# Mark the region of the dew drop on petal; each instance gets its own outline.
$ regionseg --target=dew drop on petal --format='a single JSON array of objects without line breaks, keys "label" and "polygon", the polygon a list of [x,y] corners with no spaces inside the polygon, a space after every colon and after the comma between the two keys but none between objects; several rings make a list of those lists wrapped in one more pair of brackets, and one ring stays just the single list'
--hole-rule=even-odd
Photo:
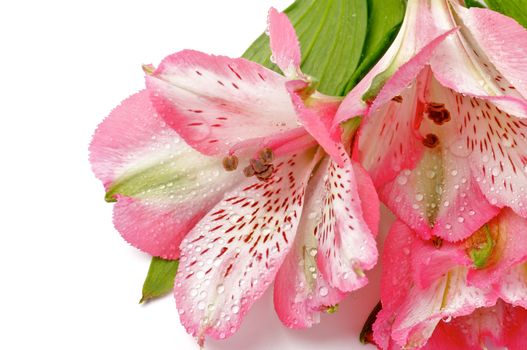
[{"label": "dew drop on petal", "polygon": [[397,178],[397,182],[399,185],[403,185],[407,184],[408,180],[407,176],[401,175]]}]

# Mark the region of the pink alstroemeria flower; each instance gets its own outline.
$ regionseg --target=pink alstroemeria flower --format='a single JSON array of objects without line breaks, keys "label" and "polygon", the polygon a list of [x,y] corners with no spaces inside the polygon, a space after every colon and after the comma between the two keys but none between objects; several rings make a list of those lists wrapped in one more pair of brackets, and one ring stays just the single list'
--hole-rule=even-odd
[{"label": "pink alstroemeria flower", "polygon": [[512,350],[521,350],[527,348],[527,322],[527,221],[508,208],[463,241],[455,243],[444,242],[440,248],[419,238],[407,225],[400,221],[395,223],[388,235],[382,256],[383,270],[381,286],[382,308],[373,327],[373,339],[380,349],[464,349],[471,350],[481,349],[488,340],[499,346],[505,346]]},{"label": "pink alstroemeria flower", "polygon": [[317,322],[319,313],[339,302],[345,294],[368,283],[363,271],[373,268],[377,259],[375,236],[379,219],[379,202],[371,179],[361,167],[350,159],[345,146],[329,137],[330,126],[341,99],[322,95],[313,89],[308,78],[300,70],[300,47],[293,27],[286,16],[271,8],[269,15],[269,33],[274,60],[284,73],[285,77],[250,61],[210,55],[194,51],[183,51],[165,58],[158,68],[145,66],[147,89],[126,100],[99,126],[90,149],[94,172],[105,184],[108,199],[117,201],[114,214],[115,226],[128,242],[151,255],[180,260],[174,291],[181,322],[202,344],[205,334],[221,339],[235,333],[248,310],[274,280],[275,306],[280,319],[289,327],[302,328]]},{"label": "pink alstroemeria flower", "polygon": [[340,122],[358,115],[366,116],[359,134],[355,155],[369,172],[383,202],[424,239],[438,237],[451,241],[463,240],[497,214],[500,208],[509,207],[520,216],[527,217],[527,42],[527,31],[512,19],[490,10],[475,8],[467,9],[454,0],[409,0],[406,15],[400,33],[385,55],[374,68],[347,97],[340,107],[333,125],[333,133],[338,134]]}]

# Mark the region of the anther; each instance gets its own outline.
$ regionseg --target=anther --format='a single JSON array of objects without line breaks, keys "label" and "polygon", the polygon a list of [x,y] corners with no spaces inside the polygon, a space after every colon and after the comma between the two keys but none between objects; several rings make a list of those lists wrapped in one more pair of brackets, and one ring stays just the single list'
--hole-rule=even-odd
[{"label": "anther", "polygon": [[439,237],[435,236],[433,236],[431,240],[435,248],[439,249],[441,248],[443,243],[443,239]]},{"label": "anther", "polygon": [[264,181],[268,180],[272,175],[274,170],[274,166],[273,165],[269,165],[263,172],[256,173],[256,176],[259,180]]},{"label": "anther", "polygon": [[402,103],[403,101],[403,97],[399,95],[398,95],[394,97],[393,96],[392,101],[399,103]]},{"label": "anther", "polygon": [[272,163],[274,159],[274,154],[271,148],[265,148],[261,150],[260,150],[258,154],[259,159],[263,164],[268,165],[272,164]]},{"label": "anther", "polygon": [[254,168],[250,165],[243,169],[243,172],[246,177],[251,177],[255,175],[255,173]]},{"label": "anther", "polygon": [[223,166],[226,171],[233,171],[237,169],[239,161],[237,157],[233,155],[229,156],[226,156],[223,160]]},{"label": "anther", "polygon": [[143,64],[142,66],[142,70],[143,70],[145,74],[149,75],[153,75],[156,69],[152,64]]},{"label": "anther", "polygon": [[429,148],[434,148],[439,145],[439,138],[434,134],[427,134],[423,140],[423,145]]},{"label": "anther", "polygon": [[255,173],[257,174],[265,171],[268,167],[268,165],[264,164],[261,160],[257,159],[251,159],[250,162],[250,164],[254,170]]},{"label": "anther", "polygon": [[438,103],[430,102],[432,103],[428,103],[426,107],[426,111],[428,114],[429,119],[431,119],[434,123],[438,125],[442,125],[451,120],[450,112],[446,109],[444,104],[442,103]]}]

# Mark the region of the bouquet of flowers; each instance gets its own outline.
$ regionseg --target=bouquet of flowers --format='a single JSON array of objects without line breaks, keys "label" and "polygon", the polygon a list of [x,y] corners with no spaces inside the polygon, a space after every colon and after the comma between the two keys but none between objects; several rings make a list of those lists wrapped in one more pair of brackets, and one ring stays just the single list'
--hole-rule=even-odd
[{"label": "bouquet of flowers", "polygon": [[[275,309],[284,326],[301,329],[317,324],[323,312],[333,313],[340,302],[368,283],[367,274],[380,259],[383,265],[380,302],[366,322],[360,338],[382,349],[481,349],[488,342],[511,349],[527,349],[527,153],[527,33],[524,0],[497,1],[419,0],[355,1],[298,0],[283,13],[270,9],[267,30],[239,59],[186,50],[167,56],[158,66],[144,65],[146,88],[121,102],[99,126],[90,145],[90,159],[95,175],[105,184],[107,202],[114,202],[114,225],[126,241],[154,257],[143,290],[143,302],[173,291],[182,324],[202,347],[207,336],[222,340],[236,332],[253,303],[273,284]],[[379,258],[377,240],[381,202],[397,216]]]}]

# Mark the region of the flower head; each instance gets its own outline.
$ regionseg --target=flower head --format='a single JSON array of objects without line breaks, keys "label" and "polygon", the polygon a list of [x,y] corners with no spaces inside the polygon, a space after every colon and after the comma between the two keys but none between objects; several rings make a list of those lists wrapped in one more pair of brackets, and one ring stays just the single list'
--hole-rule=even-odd
[{"label": "flower head", "polygon": [[374,339],[381,349],[415,348],[432,349],[447,349],[456,344],[453,348],[478,349],[489,339],[499,346],[507,346],[511,349],[521,349],[525,347],[525,339],[521,334],[527,314],[526,264],[527,260],[527,220],[519,216],[509,209],[503,209],[500,214],[463,241],[456,243],[444,242],[440,248],[419,238],[407,225],[399,221],[394,224],[388,236],[382,258],[384,266],[382,280],[382,308],[374,325]]},{"label": "flower head", "polygon": [[124,101],[100,126],[91,145],[91,159],[95,173],[105,184],[108,200],[117,201],[114,217],[116,227],[127,241],[150,254],[180,261],[174,292],[182,323],[201,343],[206,335],[222,339],[236,332],[243,316],[275,278],[275,305],[281,320],[290,327],[306,327],[316,322],[319,313],[338,303],[346,293],[362,286],[367,282],[364,272],[374,266],[377,256],[375,238],[379,217],[377,196],[369,175],[348,156],[349,143],[330,137],[329,129],[341,99],[317,93],[310,79],[300,71],[300,48],[293,27],[285,15],[271,9],[269,16],[269,29],[273,58],[285,76],[243,59],[234,59],[186,50],[167,57],[158,68],[145,68],[147,89]]},{"label": "flower head", "polygon": [[458,241],[467,237],[497,214],[501,208],[508,207],[521,216],[527,217],[527,80],[521,78],[527,76],[527,31],[512,19],[486,9],[466,9],[455,0],[409,0],[406,16],[398,36],[386,54],[350,94],[342,104],[333,123],[333,133],[338,135],[338,123],[357,115],[365,115],[365,120],[359,134],[355,155],[370,173],[381,198],[397,215],[424,239],[437,237],[451,241]]}]

